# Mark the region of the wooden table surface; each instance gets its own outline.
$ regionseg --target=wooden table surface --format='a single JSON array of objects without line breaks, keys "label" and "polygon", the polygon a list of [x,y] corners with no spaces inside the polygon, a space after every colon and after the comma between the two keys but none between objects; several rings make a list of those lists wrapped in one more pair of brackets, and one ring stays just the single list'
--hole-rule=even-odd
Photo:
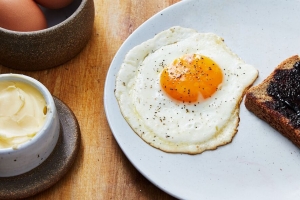
[{"label": "wooden table surface", "polygon": [[122,0],[118,1],[104,0],[94,0],[95,8],[95,15],[94,30],[91,38],[87,45],[80,54],[70,61],[60,66],[47,70],[30,72],[28,71],[20,71],[7,68],[0,65],[0,73],[18,73],[28,75],[40,81],[48,88],[50,92],[68,105],[77,117],[81,131],[81,145],[79,154],[73,166],[67,174],[58,182],[53,186],[45,191],[33,197],[34,200],[43,199],[159,199],[174,199],[155,186],[145,178],[136,170],[123,153],[116,142],[108,125],[104,110],[103,97],[104,85],[107,71],[114,56],[121,45],[128,36],[145,21],[156,13],[180,0]]}]

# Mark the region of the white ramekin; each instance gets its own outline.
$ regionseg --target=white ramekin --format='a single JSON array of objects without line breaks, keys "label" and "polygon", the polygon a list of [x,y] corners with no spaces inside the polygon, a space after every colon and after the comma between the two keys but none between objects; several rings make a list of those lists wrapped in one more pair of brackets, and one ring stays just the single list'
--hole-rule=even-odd
[{"label": "white ramekin", "polygon": [[30,140],[24,143],[19,145],[17,149],[12,148],[0,149],[0,177],[9,177],[18,175],[23,174],[35,168],[45,161],[54,149],[58,140],[59,136],[60,128],[60,124],[58,115],[54,101],[52,96],[46,87],[41,83],[35,79],[28,76],[17,74],[0,74],[0,82],[5,81],[22,82],[30,85],[37,89],[41,93],[45,100],[47,105],[47,110],[46,119],[44,124],[41,130]]}]

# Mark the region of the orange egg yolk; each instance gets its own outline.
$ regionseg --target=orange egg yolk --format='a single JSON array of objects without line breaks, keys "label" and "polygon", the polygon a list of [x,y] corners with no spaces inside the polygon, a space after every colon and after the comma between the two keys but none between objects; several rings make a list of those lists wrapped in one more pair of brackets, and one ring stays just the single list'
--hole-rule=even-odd
[{"label": "orange egg yolk", "polygon": [[188,54],[190,55],[185,55],[179,58],[175,59],[171,65],[166,66],[161,74],[160,81],[161,86],[167,95],[176,100],[187,102],[196,102],[202,99],[205,99],[210,97],[217,91],[218,87],[223,81],[223,75],[222,71],[218,65],[214,61],[208,57],[196,54]]}]

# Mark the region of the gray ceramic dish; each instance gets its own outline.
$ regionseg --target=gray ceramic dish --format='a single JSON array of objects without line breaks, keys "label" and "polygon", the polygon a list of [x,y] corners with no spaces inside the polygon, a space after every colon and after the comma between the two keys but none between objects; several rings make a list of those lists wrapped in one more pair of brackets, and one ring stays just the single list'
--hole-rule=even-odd
[{"label": "gray ceramic dish", "polygon": [[7,67],[20,70],[41,70],[51,68],[67,62],[79,53],[86,45],[92,33],[94,20],[94,4],[93,0],[75,0],[72,4],[76,6],[75,10],[68,18],[61,22],[44,30],[29,32],[23,32],[11,31],[0,27],[0,64]]}]

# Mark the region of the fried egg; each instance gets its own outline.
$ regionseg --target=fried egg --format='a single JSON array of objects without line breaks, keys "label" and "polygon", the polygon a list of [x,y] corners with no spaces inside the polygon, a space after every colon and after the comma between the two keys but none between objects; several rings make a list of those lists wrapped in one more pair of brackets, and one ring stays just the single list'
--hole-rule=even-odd
[{"label": "fried egg", "polygon": [[130,50],[125,57],[116,78],[115,95],[123,116],[135,133],[152,146],[166,152],[194,154],[201,153],[206,150],[211,150],[231,142],[236,133],[239,122],[239,106],[245,91],[257,78],[259,72],[251,65],[247,64],[228,48],[221,37],[213,33],[199,33],[192,29],[176,26],[159,33],[153,38],[146,41]]}]

